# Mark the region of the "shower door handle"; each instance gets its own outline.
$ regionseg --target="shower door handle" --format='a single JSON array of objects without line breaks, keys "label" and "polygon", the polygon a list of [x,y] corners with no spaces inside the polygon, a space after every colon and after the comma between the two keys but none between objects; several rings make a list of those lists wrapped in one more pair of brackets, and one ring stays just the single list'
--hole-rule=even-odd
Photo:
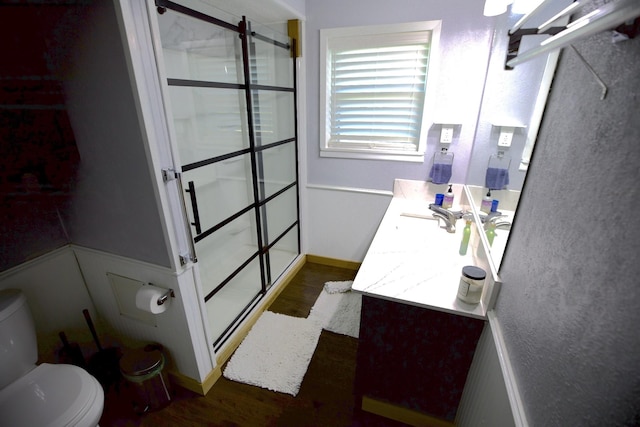
[{"label": "shower door handle", "polygon": [[198,208],[195,188],[194,181],[188,181],[188,189],[184,190],[190,195],[190,198],[194,220],[191,225],[195,226],[196,234],[201,234],[202,231],[200,221]]}]

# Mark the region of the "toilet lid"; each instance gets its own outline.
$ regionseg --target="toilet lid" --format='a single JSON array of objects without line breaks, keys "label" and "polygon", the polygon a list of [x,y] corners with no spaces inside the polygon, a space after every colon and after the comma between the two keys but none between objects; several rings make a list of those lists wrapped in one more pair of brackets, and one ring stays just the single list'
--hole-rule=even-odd
[{"label": "toilet lid", "polygon": [[3,425],[62,426],[77,425],[91,425],[95,426],[98,422],[104,405],[104,393],[98,381],[84,370],[76,366],[70,365],[62,365],[42,364],[0,391],[0,416]]}]

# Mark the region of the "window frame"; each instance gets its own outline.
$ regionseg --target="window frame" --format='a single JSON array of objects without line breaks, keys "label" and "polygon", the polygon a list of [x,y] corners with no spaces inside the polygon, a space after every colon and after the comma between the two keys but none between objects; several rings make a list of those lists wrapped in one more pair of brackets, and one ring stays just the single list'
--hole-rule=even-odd
[{"label": "window frame", "polygon": [[[416,162],[424,162],[428,129],[433,121],[435,101],[435,90],[439,60],[441,20],[426,21],[396,24],[320,29],[320,157],[403,161]],[[378,37],[383,36],[394,37],[401,40],[405,33],[430,32],[430,41],[428,63],[421,124],[418,139],[418,144],[415,151],[403,150],[395,150],[373,146],[358,148],[351,146],[329,146],[331,136],[331,108],[330,104],[332,88],[331,73],[331,56],[332,40],[348,38],[356,39],[365,36]]]}]

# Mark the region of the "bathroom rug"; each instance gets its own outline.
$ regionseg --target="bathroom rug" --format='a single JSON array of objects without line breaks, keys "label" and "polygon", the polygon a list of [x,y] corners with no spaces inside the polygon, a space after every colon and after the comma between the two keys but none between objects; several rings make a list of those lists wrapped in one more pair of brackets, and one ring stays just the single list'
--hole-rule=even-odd
[{"label": "bathroom rug", "polygon": [[233,355],[223,372],[223,376],[228,379],[295,396],[298,392],[318,342],[322,329],[357,338],[359,333],[361,302],[361,295],[351,291],[352,280],[342,282],[327,282],[311,310],[307,318],[294,317],[267,311],[263,312]]},{"label": "bathroom rug", "polygon": [[311,310],[309,319],[317,320],[322,325],[323,329],[336,333],[353,337],[358,338],[359,332],[361,305],[361,295],[350,290],[352,281],[345,281],[343,282],[327,282]]},{"label": "bathroom rug", "polygon": [[266,311],[265,310],[231,358],[223,373],[224,377],[228,379],[296,396],[315,350],[322,328],[318,322],[305,318],[299,318]]},{"label": "bathroom rug", "polygon": [[353,281],[329,281],[324,284],[323,290],[330,294],[337,293],[344,293],[350,291],[352,287]]}]

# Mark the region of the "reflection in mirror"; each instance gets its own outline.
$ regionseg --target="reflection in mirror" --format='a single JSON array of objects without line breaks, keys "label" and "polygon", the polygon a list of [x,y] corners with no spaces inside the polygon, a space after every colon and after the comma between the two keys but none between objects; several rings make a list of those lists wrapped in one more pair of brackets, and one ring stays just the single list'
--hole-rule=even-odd
[{"label": "reflection in mirror", "polygon": [[481,210],[482,204],[487,195],[488,191],[486,187],[482,186],[467,185],[471,196],[473,203],[477,210],[482,224],[482,230],[486,233],[493,233],[490,243],[490,256],[496,270],[498,270],[507,244],[510,230],[514,220],[520,195],[520,191],[512,190],[496,190],[490,191],[490,201],[496,200],[498,203],[494,211],[485,212]]},{"label": "reflection in mirror", "polygon": [[[466,179],[475,207],[485,221],[483,226],[493,240],[489,251],[494,267],[498,270],[507,245],[510,227],[515,219],[519,197],[524,184],[528,166],[559,55],[557,51],[519,65],[511,70],[505,70],[505,60],[508,47],[508,32],[522,16],[522,10],[515,14],[511,7],[508,12],[495,18],[495,33],[471,159]],[[527,22],[527,27],[536,27],[552,17],[563,4],[555,4],[553,8],[549,6]],[[532,35],[522,38],[521,50],[526,50],[545,40],[547,36]],[[491,188],[489,201],[498,200],[497,212],[481,212],[481,205]]]}]

